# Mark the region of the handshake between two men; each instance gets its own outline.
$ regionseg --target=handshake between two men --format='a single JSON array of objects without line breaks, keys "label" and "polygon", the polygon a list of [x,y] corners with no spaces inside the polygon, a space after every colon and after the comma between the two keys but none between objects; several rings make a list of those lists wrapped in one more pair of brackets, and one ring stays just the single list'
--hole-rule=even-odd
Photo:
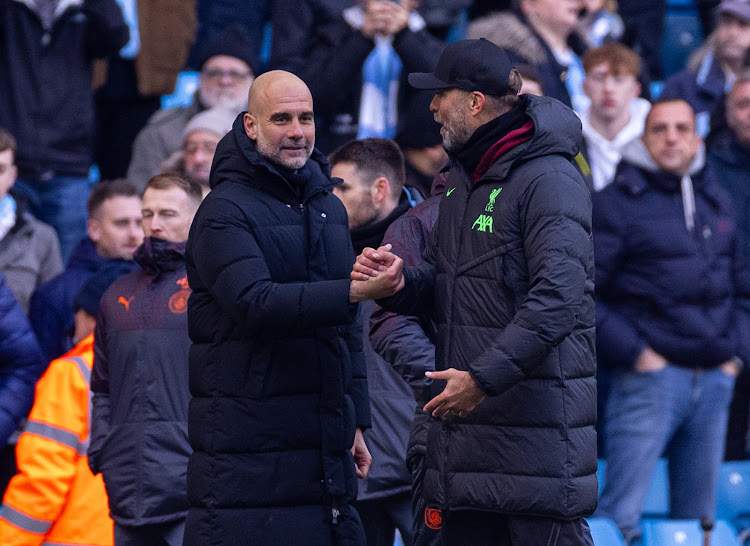
[{"label": "handshake between two men", "polygon": [[[403,260],[391,252],[391,245],[387,244],[376,249],[366,247],[355,261],[350,277],[350,301],[354,303],[370,299],[381,299],[391,297],[406,287],[403,271]],[[443,371],[425,372],[429,379],[446,381],[446,385],[442,392],[424,406],[424,412],[430,412],[436,418],[445,419],[452,417],[465,417],[483,401],[486,395],[473,379],[469,372],[450,368]]]}]

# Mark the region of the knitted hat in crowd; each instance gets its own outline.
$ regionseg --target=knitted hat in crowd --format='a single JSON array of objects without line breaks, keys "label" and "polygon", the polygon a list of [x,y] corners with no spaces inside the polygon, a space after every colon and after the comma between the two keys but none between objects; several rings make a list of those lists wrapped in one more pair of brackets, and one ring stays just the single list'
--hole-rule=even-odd
[{"label": "knitted hat in crowd", "polygon": [[256,59],[256,53],[253,48],[250,36],[246,28],[239,24],[233,24],[210,37],[203,48],[200,54],[198,66],[199,71],[208,59],[217,55],[224,55],[237,58],[245,62],[252,70],[255,75],[257,75]]},{"label": "knitted hat in crowd", "polygon": [[716,15],[727,14],[731,14],[745,21],[750,21],[750,1],[746,0],[723,0],[716,9]]},{"label": "knitted hat in crowd", "polygon": [[404,150],[418,150],[442,144],[442,138],[440,134],[441,125],[434,120],[434,115],[430,110],[430,106],[434,93],[430,91],[419,91],[409,102],[407,107],[400,113],[397,133],[395,137],[396,143]]},{"label": "knitted hat in crowd", "polygon": [[238,113],[223,107],[214,107],[203,111],[192,117],[186,126],[183,132],[183,142],[190,132],[197,130],[204,130],[213,132],[222,137],[226,134],[231,131],[233,123]]},{"label": "knitted hat in crowd", "polygon": [[96,316],[98,312],[100,301],[102,297],[111,284],[121,276],[132,271],[138,267],[135,262],[129,261],[119,260],[103,267],[92,275],[84,284],[74,299],[74,311],[82,310],[92,316]]}]

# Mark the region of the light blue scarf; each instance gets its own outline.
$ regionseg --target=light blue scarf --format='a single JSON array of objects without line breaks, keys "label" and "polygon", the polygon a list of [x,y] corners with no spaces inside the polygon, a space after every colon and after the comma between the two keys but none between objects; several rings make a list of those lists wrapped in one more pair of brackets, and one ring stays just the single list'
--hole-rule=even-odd
[{"label": "light blue scarf", "polygon": [[[362,88],[357,139],[373,137],[391,138],[395,136],[398,118],[397,108],[399,85],[403,64],[392,45],[393,36],[376,36],[374,48],[365,61],[362,68]],[[344,10],[343,17],[350,26],[358,30],[362,27],[364,16],[361,6],[355,6]],[[426,25],[421,16],[414,12],[410,14],[408,26],[410,31],[415,32],[422,30]]]}]

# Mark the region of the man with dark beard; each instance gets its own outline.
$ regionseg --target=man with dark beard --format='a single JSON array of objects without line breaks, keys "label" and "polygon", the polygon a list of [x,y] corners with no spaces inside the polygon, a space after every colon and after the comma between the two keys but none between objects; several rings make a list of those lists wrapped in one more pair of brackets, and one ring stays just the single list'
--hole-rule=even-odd
[{"label": "man with dark beard", "polygon": [[386,298],[378,302],[386,309],[417,316],[428,309],[437,324],[435,372],[425,373],[432,381],[432,400],[423,408],[432,415],[427,439],[424,483],[425,523],[441,531],[444,544],[578,544],[593,544],[585,519],[596,507],[596,404],[594,344],[594,274],[590,194],[572,161],[579,150],[582,126],[573,111],[548,97],[517,96],[522,81],[503,50],[482,39],[458,41],[445,49],[433,73],[411,74],[409,80],[414,87],[436,90],[431,106],[452,162],[437,220],[420,266],[406,268],[388,245],[360,253],[352,275],[352,292],[363,297]]}]

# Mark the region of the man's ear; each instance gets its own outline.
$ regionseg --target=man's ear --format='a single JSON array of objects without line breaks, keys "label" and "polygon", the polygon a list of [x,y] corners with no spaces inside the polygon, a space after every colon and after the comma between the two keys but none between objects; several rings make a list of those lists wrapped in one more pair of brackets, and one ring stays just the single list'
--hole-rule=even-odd
[{"label": "man's ear", "polygon": [[89,237],[94,243],[98,243],[101,238],[101,227],[99,221],[95,219],[89,218],[87,221],[87,233]]},{"label": "man's ear", "polygon": [[251,140],[256,141],[258,132],[257,131],[257,121],[254,115],[249,113],[245,113],[243,119],[245,131],[247,135]]},{"label": "man's ear", "polygon": [[371,192],[373,203],[377,204],[381,204],[387,199],[391,192],[390,184],[387,178],[382,176],[375,179],[371,187]]},{"label": "man's ear", "polygon": [[637,98],[641,96],[642,86],[640,82],[636,81],[634,88],[633,98]]},{"label": "man's ear", "polygon": [[482,92],[474,91],[469,96],[469,109],[472,116],[477,116],[483,111],[485,103],[485,96]]}]

